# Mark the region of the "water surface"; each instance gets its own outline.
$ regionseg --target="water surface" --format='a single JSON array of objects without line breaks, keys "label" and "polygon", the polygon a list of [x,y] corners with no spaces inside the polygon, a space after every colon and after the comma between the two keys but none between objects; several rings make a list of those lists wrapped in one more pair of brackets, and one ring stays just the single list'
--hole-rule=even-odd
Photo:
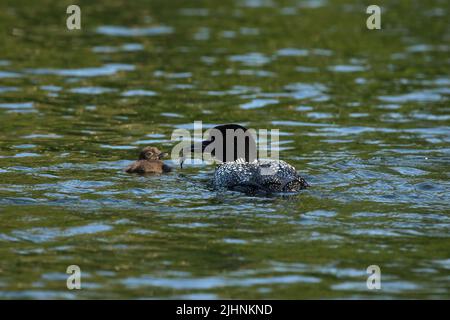
[{"label": "water surface", "polygon": [[[309,1],[225,1],[209,3],[194,1],[79,1],[82,12],[82,31],[68,31],[65,27],[65,1],[2,1],[0,7],[0,181],[0,298],[401,298],[450,298],[450,185],[448,172],[450,161],[449,1],[383,1],[382,30],[370,31],[365,28],[365,4],[347,0]],[[214,167],[196,165],[162,176],[131,176],[122,171],[136,157],[139,149],[151,144],[169,152],[176,143],[170,140],[173,129],[190,127],[200,119],[206,127],[233,121],[257,129],[280,129],[280,157],[294,165],[313,187],[294,197],[252,197],[234,193],[216,194],[207,187]],[[66,268],[74,263],[82,269],[82,291],[69,291],[66,287]],[[376,264],[382,271],[382,290],[372,291],[366,288],[366,267]]]}]

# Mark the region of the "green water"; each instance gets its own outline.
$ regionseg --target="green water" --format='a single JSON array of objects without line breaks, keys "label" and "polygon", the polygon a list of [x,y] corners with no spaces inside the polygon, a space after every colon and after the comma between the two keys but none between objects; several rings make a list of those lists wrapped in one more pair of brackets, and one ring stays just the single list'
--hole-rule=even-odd
[{"label": "green water", "polygon": [[[366,2],[345,0],[274,1],[258,0],[236,1],[76,1],[82,12],[82,30],[66,30],[66,8],[72,1],[2,1],[0,10],[0,298],[408,298],[450,298],[450,187],[448,170],[450,162],[450,46],[449,1],[378,1],[382,9],[382,30],[366,29]],[[204,127],[233,121],[257,129],[280,129],[280,157],[295,166],[313,187],[293,197],[251,197],[236,193],[216,194],[207,187],[214,167],[194,164],[166,175],[141,177],[124,174],[122,169],[136,158],[138,149],[151,144],[169,152],[176,143],[170,140],[173,129],[191,128],[194,121],[203,121]],[[82,269],[82,290],[66,289],[66,267],[75,264]],[[367,290],[367,266],[379,265],[382,275],[381,290]]]}]

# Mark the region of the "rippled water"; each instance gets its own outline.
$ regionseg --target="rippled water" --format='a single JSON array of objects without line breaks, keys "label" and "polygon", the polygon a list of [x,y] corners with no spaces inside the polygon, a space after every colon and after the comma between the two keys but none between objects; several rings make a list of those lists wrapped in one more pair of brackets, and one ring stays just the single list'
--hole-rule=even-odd
[{"label": "rippled water", "polygon": [[[365,28],[365,6],[344,0],[274,1],[255,0],[206,3],[193,1],[135,1],[81,2],[82,31],[67,31],[64,23],[66,7],[58,1],[1,2],[0,6],[0,136],[0,298],[429,298],[450,298],[450,185],[448,172],[450,161],[449,1],[409,1],[383,4],[382,31],[370,31]],[[280,156],[297,168],[313,187],[294,197],[251,197],[236,193],[216,194],[207,187],[214,167],[194,165],[167,175],[142,177],[123,174],[123,168],[136,158],[138,149],[151,144],[169,152],[176,143],[170,140],[173,129],[192,127],[193,122],[202,120],[205,127],[234,121],[256,129],[280,129]],[[82,291],[66,290],[66,267],[76,263],[82,270]],[[376,264],[382,269],[382,290],[371,291],[366,288],[367,266]]]}]

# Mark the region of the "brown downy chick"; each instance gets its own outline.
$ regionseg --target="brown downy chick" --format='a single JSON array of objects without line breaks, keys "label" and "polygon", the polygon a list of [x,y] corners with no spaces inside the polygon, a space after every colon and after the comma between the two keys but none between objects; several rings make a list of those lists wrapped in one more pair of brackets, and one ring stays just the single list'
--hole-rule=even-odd
[{"label": "brown downy chick", "polygon": [[141,152],[138,160],[126,168],[124,172],[131,173],[145,174],[150,173],[165,173],[171,171],[171,167],[163,163],[161,159],[168,155],[166,154],[168,153],[162,152],[157,148],[155,147],[145,147]]}]

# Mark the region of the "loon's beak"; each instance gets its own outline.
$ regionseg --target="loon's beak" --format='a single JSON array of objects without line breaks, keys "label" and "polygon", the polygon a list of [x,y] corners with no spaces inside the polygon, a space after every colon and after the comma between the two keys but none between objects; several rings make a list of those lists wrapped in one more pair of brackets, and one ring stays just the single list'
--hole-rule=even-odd
[{"label": "loon's beak", "polygon": [[199,143],[192,143],[190,149],[191,153],[194,153],[200,145],[200,147],[201,152],[203,152],[207,146],[212,142],[210,141],[202,141],[201,144]]},{"label": "loon's beak", "polygon": [[[182,154],[179,160],[180,162],[180,169],[183,169],[183,166],[185,159],[186,161],[185,150],[189,150],[188,148],[184,148],[186,149],[182,149]],[[194,144],[192,144],[190,148],[190,153],[191,152],[195,152],[193,151],[194,149]]]},{"label": "loon's beak", "polygon": [[181,170],[183,168],[183,164],[186,158],[184,152],[186,149],[186,151],[190,151],[191,154],[195,153],[197,151],[200,145],[200,151],[203,153],[205,149],[211,142],[212,141],[202,141],[201,144],[197,142],[198,143],[192,143],[189,149],[189,146],[185,149],[183,149],[183,153],[181,158],[180,159],[180,166]]}]

